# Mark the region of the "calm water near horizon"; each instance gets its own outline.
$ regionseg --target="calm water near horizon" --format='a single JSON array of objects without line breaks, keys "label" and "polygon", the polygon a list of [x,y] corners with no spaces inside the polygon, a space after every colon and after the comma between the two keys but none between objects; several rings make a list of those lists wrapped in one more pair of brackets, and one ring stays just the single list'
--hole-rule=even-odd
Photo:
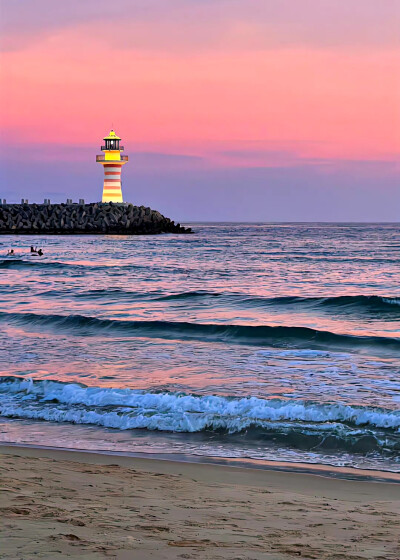
[{"label": "calm water near horizon", "polygon": [[[204,224],[194,224],[195,235],[127,236],[0,236],[0,442],[26,443],[84,449],[303,462],[400,471],[400,224]],[[44,247],[43,258],[29,255],[31,242]],[[5,256],[11,246],[18,253],[15,258]]]}]

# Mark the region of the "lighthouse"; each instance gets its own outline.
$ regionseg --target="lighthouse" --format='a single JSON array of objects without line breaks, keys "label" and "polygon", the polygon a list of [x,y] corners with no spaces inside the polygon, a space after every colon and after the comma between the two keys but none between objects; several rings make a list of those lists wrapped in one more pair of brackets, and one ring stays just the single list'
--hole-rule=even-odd
[{"label": "lighthouse", "polygon": [[122,166],[128,162],[128,156],[122,155],[121,154],[125,147],[119,145],[121,138],[117,136],[113,129],[111,130],[108,136],[104,138],[105,145],[101,146],[101,151],[105,153],[96,156],[96,162],[101,163],[104,169],[104,179],[102,201],[104,203],[112,202],[117,203],[123,203],[123,199],[121,185],[121,178]]}]

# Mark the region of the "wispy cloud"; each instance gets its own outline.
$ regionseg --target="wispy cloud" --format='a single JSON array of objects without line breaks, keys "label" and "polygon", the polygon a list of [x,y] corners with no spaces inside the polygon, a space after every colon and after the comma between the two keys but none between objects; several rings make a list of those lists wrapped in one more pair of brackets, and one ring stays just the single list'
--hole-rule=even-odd
[{"label": "wispy cloud", "polygon": [[297,46],[317,48],[346,48],[350,47],[391,48],[399,45],[400,6],[397,0],[307,0],[271,0],[267,2],[256,0],[215,0],[211,2],[202,0],[113,0],[70,0],[66,3],[52,0],[3,0],[1,17],[2,45],[4,49],[13,50],[27,47],[30,43],[69,27],[91,27],[103,33],[102,38],[108,46],[119,48],[161,50],[170,53],[183,48],[189,51],[231,49],[258,49],[283,48]]}]

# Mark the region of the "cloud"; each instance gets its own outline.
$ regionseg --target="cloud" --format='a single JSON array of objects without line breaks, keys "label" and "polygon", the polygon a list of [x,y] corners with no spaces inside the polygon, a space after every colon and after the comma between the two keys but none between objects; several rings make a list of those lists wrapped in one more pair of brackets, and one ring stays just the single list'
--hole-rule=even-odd
[{"label": "cloud", "polygon": [[184,49],[188,52],[234,49],[249,49],[258,50],[299,46],[315,48],[347,48],[351,47],[388,48],[399,46],[400,4],[397,0],[281,0],[215,0],[211,1],[197,0],[113,0],[71,0],[64,2],[49,0],[27,0],[20,2],[13,0],[3,0],[1,17],[2,47],[6,50],[18,50],[49,35],[60,33],[61,29],[79,26],[89,39],[91,33],[100,33],[105,43],[112,48],[121,49],[160,50],[167,52],[175,52]]}]

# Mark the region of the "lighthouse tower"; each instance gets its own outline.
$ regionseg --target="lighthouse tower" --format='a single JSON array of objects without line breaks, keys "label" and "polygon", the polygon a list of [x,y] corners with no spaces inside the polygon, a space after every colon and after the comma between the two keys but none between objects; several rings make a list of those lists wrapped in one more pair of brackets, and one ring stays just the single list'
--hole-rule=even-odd
[{"label": "lighthouse tower", "polygon": [[122,203],[123,199],[121,187],[121,176],[122,166],[128,162],[128,156],[121,155],[121,153],[124,149],[124,147],[119,145],[121,138],[117,136],[113,129],[111,130],[108,136],[104,137],[105,145],[100,147],[104,154],[96,156],[96,161],[102,164],[104,168],[104,180],[102,200],[103,203],[111,202],[118,203]]}]

